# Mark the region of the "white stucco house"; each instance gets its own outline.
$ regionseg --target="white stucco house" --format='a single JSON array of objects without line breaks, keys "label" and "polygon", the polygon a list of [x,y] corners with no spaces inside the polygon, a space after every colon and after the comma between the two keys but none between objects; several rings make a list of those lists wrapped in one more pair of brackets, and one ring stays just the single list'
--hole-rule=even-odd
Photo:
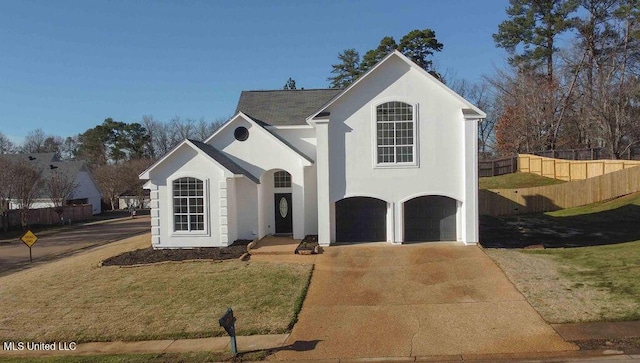
[{"label": "white stucco house", "polygon": [[460,241],[466,244],[478,243],[477,124],[486,114],[461,97],[400,53],[394,51],[345,89],[242,91],[235,115],[204,142],[185,140],[140,175],[150,193],[152,244],[155,248],[226,246],[238,239],[253,239],[272,234],[290,234],[297,239],[316,234],[321,245],[343,242],[385,241],[397,244],[416,241]]}]

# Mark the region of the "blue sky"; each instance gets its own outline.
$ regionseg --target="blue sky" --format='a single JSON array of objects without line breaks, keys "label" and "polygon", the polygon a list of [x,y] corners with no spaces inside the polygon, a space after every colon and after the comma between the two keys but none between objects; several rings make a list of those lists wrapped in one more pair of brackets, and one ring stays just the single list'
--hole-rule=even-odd
[{"label": "blue sky", "polygon": [[413,29],[432,28],[445,48],[433,58],[436,68],[442,73],[473,82],[505,65],[506,53],[495,47],[491,36],[504,19],[508,0],[282,1],[69,1],[2,0],[0,6],[0,131],[18,143],[30,131],[40,128],[46,133],[65,137],[80,133],[101,123],[107,117],[126,122],[139,122],[143,115],[151,115],[164,122],[175,116],[212,121],[232,116],[241,90],[281,89],[289,77],[295,78],[298,88],[327,88],[332,64],[336,63],[338,53],[348,48],[355,48],[362,54],[377,46],[382,37],[389,35],[397,40]]}]

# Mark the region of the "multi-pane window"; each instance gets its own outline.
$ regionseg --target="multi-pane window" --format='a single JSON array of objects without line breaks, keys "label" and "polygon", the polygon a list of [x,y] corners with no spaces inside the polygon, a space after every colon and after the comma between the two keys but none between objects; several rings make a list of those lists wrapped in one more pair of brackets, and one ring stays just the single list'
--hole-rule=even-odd
[{"label": "multi-pane window", "polygon": [[185,177],[173,181],[174,230],[175,231],[205,231],[204,194],[203,181],[195,178]]},{"label": "multi-pane window", "polygon": [[415,151],[414,115],[413,106],[409,104],[393,101],[376,106],[377,158],[377,164],[383,164],[413,163]]},{"label": "multi-pane window", "polygon": [[277,188],[287,188],[291,187],[291,176],[288,172],[284,171],[278,171],[274,173],[274,187]]}]

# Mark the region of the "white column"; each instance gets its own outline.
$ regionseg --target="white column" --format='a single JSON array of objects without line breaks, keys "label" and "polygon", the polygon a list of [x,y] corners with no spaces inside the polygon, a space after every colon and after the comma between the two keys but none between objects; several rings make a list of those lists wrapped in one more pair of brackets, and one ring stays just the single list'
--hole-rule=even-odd
[{"label": "white column", "polygon": [[150,190],[150,203],[151,225],[151,237],[152,245],[155,246],[159,245],[161,242],[161,236],[160,209],[160,194],[158,186],[149,182],[145,186],[145,188]]},{"label": "white column", "polygon": [[304,191],[306,187],[304,183],[304,169],[301,165],[298,170],[292,171],[291,177],[292,179],[292,198],[293,238],[296,239],[303,239],[305,236],[305,195]]},{"label": "white column", "polygon": [[465,198],[463,202],[463,228],[462,241],[466,244],[475,244],[479,242],[479,236],[478,189],[478,136],[477,129],[479,120],[466,119],[464,122],[465,148],[464,192]]},{"label": "white column", "polygon": [[264,209],[265,202],[264,201],[265,196],[264,195],[264,191],[263,180],[260,180],[261,183],[257,185],[257,196],[258,202],[257,200],[258,222],[258,240],[266,236],[267,232]]},{"label": "white column", "polygon": [[329,157],[328,119],[316,121],[317,157],[316,163],[317,167],[317,193],[318,201],[317,205],[318,211],[318,241],[321,246],[328,246],[334,238],[333,228],[332,207],[330,197],[330,180]]}]

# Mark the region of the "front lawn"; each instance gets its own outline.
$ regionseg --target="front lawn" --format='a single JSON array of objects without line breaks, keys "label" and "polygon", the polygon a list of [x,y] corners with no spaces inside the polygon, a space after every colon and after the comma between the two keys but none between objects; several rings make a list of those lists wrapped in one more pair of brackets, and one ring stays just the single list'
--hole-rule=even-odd
[{"label": "front lawn", "polygon": [[309,281],[312,265],[280,264],[238,261],[173,263],[131,268],[109,267],[97,267],[100,261],[123,252],[149,246],[150,238],[148,234],[107,245],[85,253],[19,272],[0,278],[0,340],[49,341],[93,341],[136,340],[217,336],[226,334],[217,321],[228,307],[232,307],[238,320],[236,326],[238,335],[282,333],[290,328]]},{"label": "front lawn", "polygon": [[640,193],[636,193],[604,202],[542,214],[484,218],[481,223],[481,237],[484,246],[517,246],[542,245],[549,247],[577,247],[573,248],[554,248],[525,250],[517,249],[485,249],[518,288],[547,321],[555,323],[587,321],[632,320],[640,319],[640,230],[637,223],[640,218]]},{"label": "front lawn", "polygon": [[640,240],[621,244],[563,249],[528,250],[490,249],[485,250],[499,265],[510,279],[526,297],[528,302],[550,323],[560,323],[590,321],[603,321],[636,320],[640,319]]},{"label": "front lawn", "polygon": [[479,178],[479,189],[513,189],[549,185],[565,183],[564,181],[545,177],[530,173],[520,172],[519,172],[492,177],[485,177]]},{"label": "front lawn", "polygon": [[610,245],[579,248],[563,249],[531,250],[526,253],[551,257],[557,264],[559,272],[573,283],[572,289],[590,288],[607,293],[606,305],[600,307],[600,320],[640,320],[640,241]]}]

